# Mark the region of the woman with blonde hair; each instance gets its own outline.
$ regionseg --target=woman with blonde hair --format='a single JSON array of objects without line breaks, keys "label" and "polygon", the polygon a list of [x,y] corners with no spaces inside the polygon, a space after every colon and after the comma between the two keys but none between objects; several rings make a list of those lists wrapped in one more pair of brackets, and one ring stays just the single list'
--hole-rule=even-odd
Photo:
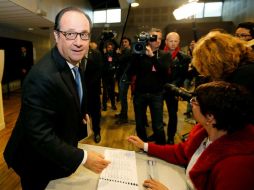
[{"label": "woman with blonde hair", "polygon": [[198,41],[194,49],[192,63],[199,73],[214,80],[223,80],[234,83],[240,84],[246,87],[254,93],[254,53],[251,47],[248,46],[247,43],[231,35],[217,32],[210,32],[205,36]]}]

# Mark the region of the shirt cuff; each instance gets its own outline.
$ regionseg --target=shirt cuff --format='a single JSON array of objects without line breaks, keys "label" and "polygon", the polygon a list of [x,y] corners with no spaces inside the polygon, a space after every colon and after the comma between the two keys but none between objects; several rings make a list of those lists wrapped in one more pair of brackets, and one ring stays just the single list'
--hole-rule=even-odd
[{"label": "shirt cuff", "polygon": [[87,159],[87,151],[85,150],[83,150],[84,154],[83,160],[82,160],[81,164],[84,165],[86,163]]},{"label": "shirt cuff", "polygon": [[144,148],[142,149],[146,152],[148,152],[148,143],[144,143]]}]

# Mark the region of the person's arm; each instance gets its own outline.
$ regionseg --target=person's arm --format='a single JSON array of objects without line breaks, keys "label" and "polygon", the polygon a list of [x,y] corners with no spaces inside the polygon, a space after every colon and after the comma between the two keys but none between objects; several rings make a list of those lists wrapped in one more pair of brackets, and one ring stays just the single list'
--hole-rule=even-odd
[{"label": "person's arm", "polygon": [[[171,146],[173,145],[159,145],[152,143],[146,143],[142,141],[139,137],[135,136],[130,136],[126,139],[130,142],[137,147],[144,150],[145,151],[149,154],[156,157],[160,158],[171,163],[178,164],[182,165],[183,163],[187,164],[187,158],[185,157],[184,154],[183,150],[181,150],[181,151],[177,149],[182,149],[182,147],[181,145],[179,148],[179,145]],[[183,155],[181,155],[175,156],[177,155],[177,151],[181,152],[182,151],[183,154]],[[184,157],[184,160],[183,158]]]},{"label": "person's arm", "polygon": [[[146,189],[159,190],[168,190],[168,188],[164,185],[158,181],[153,179],[146,179],[143,184],[143,185]],[[148,143],[143,142],[139,137],[135,136],[130,136],[126,139],[137,147],[144,150],[145,151],[147,151],[148,147]]]},{"label": "person's arm", "polygon": [[169,190],[167,187],[160,182],[154,179],[148,179],[144,181],[143,185],[146,189],[151,190]]},{"label": "person's arm", "polygon": [[[198,124],[192,130],[187,141],[178,144],[172,145],[158,145],[154,143],[148,143],[148,149],[147,153],[152,156],[154,156],[173,164],[187,166],[188,162],[190,158],[196,150],[205,136],[205,132],[202,126]],[[139,148],[144,149],[145,145],[145,143],[136,136],[129,136],[128,141],[132,143]]]},{"label": "person's arm", "polygon": [[[72,136],[73,128],[79,126],[81,121],[79,121],[79,113],[74,101],[59,90],[59,86],[54,84],[60,82],[61,78],[48,78],[41,72],[33,72],[31,77],[29,76],[27,83],[23,88],[22,106],[20,116],[24,134],[26,134],[26,141],[47,161],[63,168],[67,171],[71,173],[75,171],[84,159],[84,152],[82,149],[75,147]],[[84,165],[95,172],[99,172],[103,167],[107,165],[107,161],[100,157],[93,154],[88,153],[87,158]],[[69,77],[72,77],[71,72]]]},{"label": "person's arm", "polygon": [[82,163],[86,168],[96,173],[101,173],[103,169],[105,169],[108,165],[109,163],[110,165],[110,161],[105,160],[104,156],[101,154],[91,151],[87,152],[88,151],[84,151],[86,152],[84,159],[86,158],[86,160],[83,160]]},{"label": "person's arm", "polygon": [[144,149],[144,142],[137,136],[131,135],[133,136],[129,136],[127,139],[128,141],[137,147],[141,149]]}]

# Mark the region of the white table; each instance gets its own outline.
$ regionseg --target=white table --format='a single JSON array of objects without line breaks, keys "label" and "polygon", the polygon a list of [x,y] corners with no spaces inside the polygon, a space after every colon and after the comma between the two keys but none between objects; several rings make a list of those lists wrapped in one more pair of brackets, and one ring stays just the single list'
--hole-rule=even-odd
[{"label": "white table", "polygon": [[[153,168],[154,178],[160,181],[165,185],[171,190],[186,190],[187,188],[185,176],[185,169],[178,166],[174,165],[153,157],[148,156],[144,153],[136,153],[137,169],[138,175],[139,189],[141,190],[145,189],[142,184],[144,180],[149,178],[149,167],[146,160],[154,160],[157,162]],[[74,174],[68,177],[55,180],[50,182],[46,189],[49,190],[96,190],[99,179],[99,174],[96,174],[82,166],[80,166]],[[79,144],[79,147],[89,151],[92,150],[98,152],[103,153],[105,149],[113,149],[111,148],[98,146],[83,144]]]}]

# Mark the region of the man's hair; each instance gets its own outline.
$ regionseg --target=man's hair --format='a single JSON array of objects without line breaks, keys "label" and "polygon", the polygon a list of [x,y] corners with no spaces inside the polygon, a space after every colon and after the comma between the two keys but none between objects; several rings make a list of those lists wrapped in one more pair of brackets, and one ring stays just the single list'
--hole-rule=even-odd
[{"label": "man's hair", "polygon": [[252,22],[245,22],[238,24],[238,25],[236,29],[237,30],[239,28],[244,28],[250,30],[250,34],[252,37],[253,39],[254,37],[254,23]]},{"label": "man's hair", "polygon": [[[127,40],[131,46],[131,39],[125,36],[122,38],[122,41],[125,40]],[[121,43],[122,43],[122,42],[121,42]]]},{"label": "man's hair", "polygon": [[71,11],[78,12],[82,14],[88,19],[90,27],[90,32],[92,28],[92,22],[90,18],[85,12],[80,9],[76,7],[67,7],[63,9],[56,15],[55,19],[54,30],[60,30],[60,22],[63,15],[67,12]]},{"label": "man's hair", "polygon": [[195,46],[193,53],[192,65],[196,68],[199,73],[205,76],[211,77],[214,80],[218,80],[223,79],[229,75],[233,72],[242,64],[246,62],[254,62],[254,53],[250,46],[249,48],[246,42],[235,37],[229,34],[225,34],[218,32],[211,32],[199,40]]},{"label": "man's hair", "polygon": [[195,93],[200,109],[201,113],[204,115],[208,114],[212,114],[217,122],[212,126],[219,130],[223,130],[231,133],[235,131],[239,130],[245,127],[245,125],[253,122],[254,109],[254,105],[253,98],[250,92],[242,86],[235,84],[222,81],[213,81],[215,82],[206,83],[201,85],[196,88]]},{"label": "man's hair", "polygon": [[162,30],[157,28],[151,28],[149,32],[150,33],[154,32],[158,32],[162,34]]}]

